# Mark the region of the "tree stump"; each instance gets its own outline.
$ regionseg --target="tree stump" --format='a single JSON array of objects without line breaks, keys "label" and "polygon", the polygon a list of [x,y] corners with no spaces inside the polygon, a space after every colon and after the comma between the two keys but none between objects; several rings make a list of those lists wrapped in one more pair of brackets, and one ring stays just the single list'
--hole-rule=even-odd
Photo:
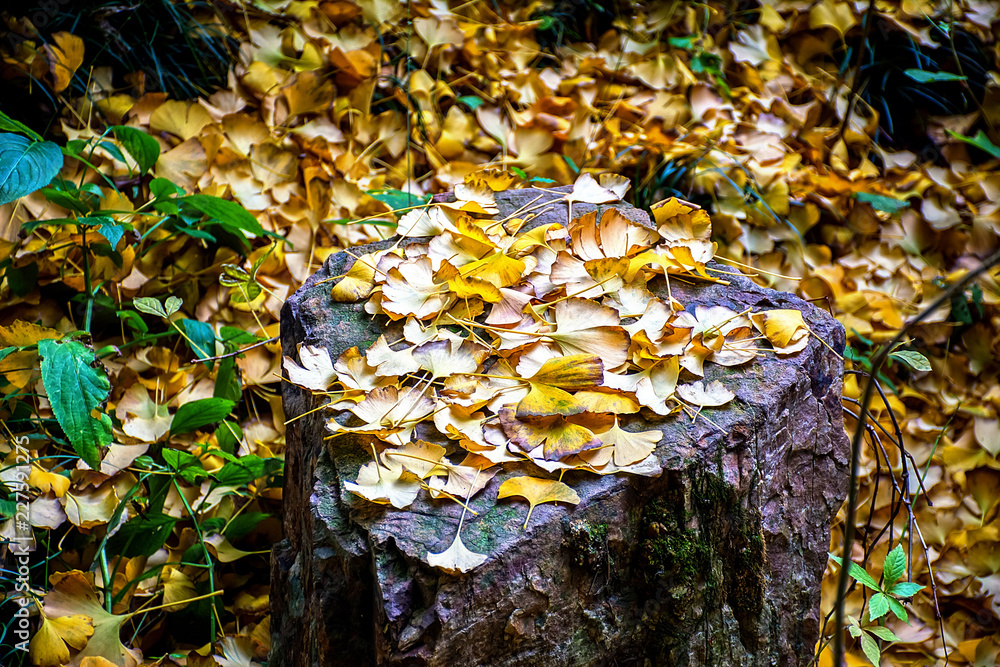
[{"label": "tree stump", "polygon": [[[462,540],[489,559],[466,575],[452,576],[426,565],[426,553],[444,551],[454,538],[462,507],[431,501],[424,492],[407,511],[374,505],[344,490],[372,455],[362,436],[341,436],[327,445],[325,398],[283,382],[284,405],[288,420],[283,540],[272,555],[272,667],[356,665],[500,666],[667,665],[807,665],[820,633],[820,583],[828,556],[830,523],[846,495],[848,446],[841,415],[842,360],[818,339],[841,351],[846,343],[842,327],[828,314],[793,296],[760,287],[740,276],[726,276],[730,285],[671,281],[672,294],[690,311],[699,305],[723,305],[735,311],[786,308],[801,310],[812,333],[807,348],[786,358],[765,354],[738,368],[705,365],[705,381],[720,379],[737,397],[726,408],[711,411],[711,420],[631,415],[621,423],[628,430],[660,429],[665,435],[655,452],[663,472],[657,478],[567,472],[566,479],[582,498],[578,506],[537,505],[524,531],[525,502],[497,499],[497,487],[517,469],[503,469],[470,504],[479,516],[466,516]],[[330,297],[331,277],[343,275],[355,260],[338,252],[286,302],[280,323],[283,352],[294,359],[298,343],[325,346],[333,360],[352,345],[364,350],[386,329],[384,319],[366,315],[360,303],[334,303]],[[501,218],[541,194],[554,202],[531,226],[567,221],[567,204],[557,200],[565,190],[513,190],[496,194]],[[650,226],[646,213],[621,203],[613,205],[631,219]],[[353,256],[392,244],[392,240],[353,250]],[[604,207],[575,203],[574,216]]]}]

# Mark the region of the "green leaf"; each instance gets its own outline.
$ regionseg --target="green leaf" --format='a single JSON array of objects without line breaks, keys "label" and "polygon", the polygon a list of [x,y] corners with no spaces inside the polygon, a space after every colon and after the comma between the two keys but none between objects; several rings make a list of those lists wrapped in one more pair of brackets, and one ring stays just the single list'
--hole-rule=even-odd
[{"label": "green leaf", "polygon": [[185,191],[167,178],[159,177],[152,180],[149,185],[150,194],[156,199],[167,198],[177,195],[183,195]]},{"label": "green leaf", "polygon": [[474,111],[485,102],[477,96],[469,95],[466,96],[457,97],[456,101],[463,104],[468,107],[472,111]]},{"label": "green leaf", "polygon": [[243,432],[241,428],[237,423],[228,420],[222,422],[216,430],[215,435],[217,441],[220,449],[225,453],[232,455],[237,451],[239,445],[243,438]]},{"label": "green leaf", "polygon": [[914,80],[921,83],[952,81],[966,81],[967,77],[945,72],[932,72],[911,68],[904,70],[904,74]]},{"label": "green leaf", "polygon": [[908,623],[908,618],[905,609],[899,601],[894,598],[886,596],[886,598],[890,609],[896,617],[905,622]]},{"label": "green leaf", "polygon": [[115,136],[138,166],[141,174],[145,174],[157,161],[161,151],[159,144],[154,138],[142,131],[132,127],[120,126],[115,126],[111,128]]},{"label": "green leaf", "polygon": [[16,346],[11,346],[0,349],[0,362],[6,357],[13,352],[19,348]]},{"label": "green leaf", "polygon": [[901,641],[889,628],[882,626],[869,626],[864,629],[884,641],[896,642]]},{"label": "green leaf", "polygon": [[141,312],[162,317],[168,317],[162,305],[155,298],[149,297],[136,297],[133,301],[133,305],[135,309]]},{"label": "green leaf", "polygon": [[854,195],[856,200],[870,204],[876,210],[892,214],[894,214],[908,207],[909,205],[908,201],[899,199],[892,197],[863,192],[859,192]]},{"label": "green leaf", "polygon": [[163,307],[167,317],[177,312],[183,304],[183,302],[179,297],[173,296],[169,296],[165,301]]},{"label": "green leaf", "polygon": [[879,646],[875,639],[867,633],[862,633],[860,640],[862,649],[866,656],[873,665],[878,666],[880,662],[881,655]]},{"label": "green leaf", "polygon": [[148,327],[139,314],[134,311],[117,311],[117,316],[124,321],[132,330],[142,334],[148,333]]},{"label": "green leaf", "polygon": [[256,512],[252,512],[240,515],[230,521],[224,532],[225,537],[231,541],[239,539],[243,537],[250,532],[262,521],[272,516],[268,513]]},{"label": "green leaf", "polygon": [[140,516],[130,520],[120,527],[118,531],[108,541],[108,547],[113,553],[127,558],[140,557],[148,557],[163,547],[178,519],[164,514],[150,514],[145,517]]},{"label": "green leaf", "polygon": [[220,337],[227,348],[234,350],[243,345],[248,345],[259,342],[264,339],[236,327],[228,326],[224,326],[220,328]]},{"label": "green leaf", "polygon": [[192,454],[180,450],[170,449],[164,449],[162,453],[164,461],[170,468],[174,470],[186,481],[190,483],[195,483],[200,479],[208,476],[202,467],[200,460]]},{"label": "green leaf", "polygon": [[193,401],[182,405],[175,414],[171,426],[170,433],[174,435],[192,432],[201,427],[221,421],[232,412],[236,402],[220,398],[210,398]]},{"label": "green leaf", "polygon": [[118,243],[124,235],[124,228],[119,224],[114,223],[110,224],[100,224],[98,231],[108,242],[112,249],[116,248]]},{"label": "green leaf", "polygon": [[112,143],[107,141],[102,141],[96,144],[111,154],[113,158],[123,163],[127,163],[124,155],[118,147]]},{"label": "green leaf", "polygon": [[993,144],[981,129],[974,137],[967,137],[951,130],[946,130],[952,137],[970,144],[982,150],[995,158],[1000,159],[1000,148]]},{"label": "green leaf", "polygon": [[898,360],[917,371],[931,371],[932,368],[928,359],[922,354],[916,351],[904,350],[892,352],[889,356]]},{"label": "green leaf", "polygon": [[0,130],[11,132],[20,132],[28,135],[37,141],[42,141],[42,136],[27,126],[1,112],[0,113]]},{"label": "green leaf", "polygon": [[889,597],[882,593],[877,593],[869,600],[869,620],[874,621],[885,615],[889,609]]},{"label": "green leaf", "polygon": [[112,440],[112,424],[109,416],[100,411],[95,419],[91,413],[99,409],[107,399],[111,386],[105,370],[90,347],[76,340],[64,339],[45,339],[38,342],[39,353],[42,357],[41,368],[42,380],[55,417],[77,454],[93,469],[100,470],[100,447],[110,444]]},{"label": "green leaf", "polygon": [[431,200],[431,195],[425,195],[413,194],[393,189],[381,189],[379,190],[370,190],[366,192],[375,199],[384,203],[393,211],[409,208],[426,204]]},{"label": "green leaf", "polygon": [[926,587],[913,582],[899,582],[892,586],[888,593],[899,598],[909,598]]},{"label": "green leaf", "polygon": [[38,286],[37,280],[38,274],[38,262],[33,262],[22,267],[17,267],[11,266],[7,268],[4,275],[13,294],[18,297],[22,297],[28,294]]},{"label": "green leaf", "polygon": [[[855,563],[851,562],[849,565],[848,572],[850,576],[867,587],[876,592],[880,592],[881,590],[876,580],[869,575],[865,570]],[[841,565],[843,564],[840,558],[831,554],[831,559]]]},{"label": "green leaf", "polygon": [[563,155],[564,160],[569,167],[571,168],[574,173],[579,174],[580,170],[579,168],[570,156],[566,155]]},{"label": "green leaf", "polygon": [[696,41],[696,37],[692,35],[693,36],[681,37],[672,37],[668,39],[668,44],[674,47],[689,50],[692,48]]},{"label": "green leaf", "polygon": [[901,544],[896,544],[898,545],[886,555],[883,565],[883,572],[884,586],[887,588],[891,587],[906,572],[906,557]]},{"label": "green leaf", "polygon": [[213,393],[213,397],[230,400],[235,404],[242,397],[242,391],[238,368],[235,362],[235,357],[228,357],[221,360],[217,371],[215,387]]},{"label": "green leaf", "polygon": [[62,154],[58,146],[51,142],[34,142],[15,134],[0,134],[0,205],[5,204],[27,195],[47,185],[59,172],[63,164]]},{"label": "green leaf", "polygon": [[252,455],[243,457],[236,461],[228,463],[213,475],[221,486],[242,486],[260,478],[280,471],[283,465],[280,459],[265,459]]},{"label": "green leaf", "polygon": [[[215,346],[216,342],[215,331],[211,325],[199,321],[188,319],[180,320],[180,325],[183,329],[185,334],[190,340],[192,347],[192,351],[198,359],[202,360],[215,355]],[[206,366],[210,368],[214,365],[214,361],[209,362],[204,362]]]},{"label": "green leaf", "polygon": [[260,236],[266,233],[254,216],[237,203],[209,195],[195,194],[178,198],[178,202],[184,203],[226,226],[252,234]]}]

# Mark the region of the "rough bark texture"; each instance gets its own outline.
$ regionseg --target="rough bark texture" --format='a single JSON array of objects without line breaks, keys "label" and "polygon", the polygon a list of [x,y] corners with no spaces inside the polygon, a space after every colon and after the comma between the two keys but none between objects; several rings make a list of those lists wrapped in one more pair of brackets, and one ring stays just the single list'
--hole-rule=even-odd
[{"label": "rough bark texture", "polygon": [[[735,369],[706,364],[706,380],[719,379],[737,395],[725,409],[705,411],[718,428],[701,419],[632,417],[621,425],[628,430],[659,428],[666,434],[657,451],[664,473],[658,478],[567,473],[565,479],[583,499],[577,507],[538,505],[527,530],[521,529],[528,506],[517,500],[496,501],[498,484],[521,469],[499,474],[471,505],[479,515],[466,518],[462,539],[471,549],[491,557],[467,576],[449,576],[425,565],[426,553],[443,551],[453,540],[461,508],[422,497],[406,512],[375,506],[341,488],[371,456],[363,436],[343,436],[327,445],[321,398],[284,382],[285,411],[289,420],[284,520],[286,538],[272,554],[272,667],[356,665],[578,666],[587,665],[806,665],[819,635],[820,580],[827,560],[830,522],[845,496],[848,445],[841,418],[842,363],[817,337],[842,351],[844,331],[830,316],[793,296],[758,287],[746,278],[732,277],[730,286],[671,282],[672,293],[691,311],[698,305],[722,305],[732,309],[799,308],[814,333],[806,350],[785,359],[762,353],[754,363]],[[365,350],[384,330],[384,324],[365,315],[360,304],[335,304],[329,297],[329,277],[343,274],[353,260],[342,252],[333,256],[285,305],[280,328],[284,354],[294,356],[297,344],[325,345],[333,358],[354,344]],[[554,198],[552,191],[525,190],[497,195],[502,217],[536,197]],[[530,224],[566,222],[566,204],[558,202]],[[645,213],[619,203],[630,218],[648,224]],[[574,216],[595,207],[575,204]]]}]

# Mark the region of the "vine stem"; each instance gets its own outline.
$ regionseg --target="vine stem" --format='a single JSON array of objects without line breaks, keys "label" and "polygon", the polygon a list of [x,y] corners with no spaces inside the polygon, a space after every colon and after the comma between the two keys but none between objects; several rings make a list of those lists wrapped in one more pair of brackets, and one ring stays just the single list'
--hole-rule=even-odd
[{"label": "vine stem", "polygon": [[852,435],[850,472],[842,558],[845,565],[840,569],[837,585],[833,664],[837,666],[844,664],[844,605],[849,578],[846,564],[850,561],[854,538],[854,525],[857,509],[857,480],[860,461],[860,453],[868,415],[868,408],[875,390],[876,378],[891,352],[908,334],[909,330],[950,300],[953,295],[961,291],[976,278],[1000,262],[1000,250],[986,259],[976,268],[948,287],[927,307],[903,327],[889,343],[884,346],[872,362],[872,370],[867,379],[859,407],[858,423]]}]

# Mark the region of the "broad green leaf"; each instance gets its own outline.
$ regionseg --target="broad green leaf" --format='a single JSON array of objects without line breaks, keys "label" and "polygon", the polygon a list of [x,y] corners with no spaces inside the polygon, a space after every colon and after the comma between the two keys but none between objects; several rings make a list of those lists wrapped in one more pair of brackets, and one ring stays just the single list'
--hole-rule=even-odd
[{"label": "broad green leaf", "polygon": [[279,472],[282,467],[282,461],[278,459],[265,459],[253,455],[243,457],[236,461],[228,463],[213,475],[221,486],[239,486],[247,484],[259,478]]},{"label": "broad green leaf", "polygon": [[426,195],[412,194],[393,189],[382,189],[378,190],[369,190],[368,194],[379,201],[383,202],[394,211],[426,204],[430,201],[431,195]]},{"label": "broad green leaf", "polygon": [[164,449],[162,455],[165,463],[172,469],[176,471],[181,471],[189,467],[196,466],[200,468],[200,462],[198,458],[191,453],[175,449]]},{"label": "broad green leaf", "polygon": [[232,455],[237,451],[239,445],[243,438],[243,432],[240,426],[235,422],[226,420],[219,425],[215,432],[215,436],[219,447],[224,453]]},{"label": "broad green leaf", "polygon": [[42,141],[42,136],[27,126],[1,112],[0,113],[0,130],[11,132],[20,132],[28,135],[37,141]]},{"label": "broad green leaf", "polygon": [[220,328],[220,338],[227,347],[232,346],[233,351],[242,345],[248,345],[259,342],[264,339],[236,327],[228,326],[224,326]]},{"label": "broad green leaf", "polygon": [[892,595],[901,598],[909,598],[926,587],[913,582],[899,582],[892,586],[888,592]]},{"label": "broad green leaf", "polygon": [[109,224],[100,224],[98,231],[108,242],[112,249],[116,248],[118,243],[124,235],[124,230],[121,225],[113,223]]},{"label": "broad green leaf", "polygon": [[91,413],[99,409],[107,399],[111,384],[104,368],[97,359],[92,349],[79,341],[66,339],[45,339],[38,342],[39,353],[42,358],[41,365],[42,380],[55,417],[78,455],[94,470],[100,469],[100,447],[110,444],[112,440],[112,424],[109,416],[100,411],[95,419]]},{"label": "broad green leaf", "polygon": [[0,349],[0,362],[7,356],[11,353],[18,349],[16,346],[11,346]]},{"label": "broad green leaf", "polygon": [[[215,355],[215,349],[216,341],[215,332],[211,325],[199,321],[188,319],[180,320],[180,325],[184,330],[185,335],[190,339],[190,344],[192,347],[192,351],[197,359],[204,359]],[[214,361],[204,363],[210,368],[214,365]]]},{"label": "broad green leaf", "polygon": [[949,81],[966,81],[967,77],[945,72],[932,72],[911,68],[903,71],[905,75],[914,80],[921,83]]},{"label": "broad green leaf", "polygon": [[177,312],[183,304],[183,302],[179,297],[173,296],[169,296],[165,301],[163,307],[167,317]]},{"label": "broad green leaf", "polygon": [[268,513],[256,512],[250,512],[241,515],[230,521],[224,532],[225,537],[231,541],[239,539],[243,537],[250,532],[262,521],[272,516]]},{"label": "broad green leaf", "polygon": [[255,217],[237,203],[209,195],[195,194],[179,198],[177,202],[183,202],[209,217],[227,226],[255,235],[264,235],[265,231]]},{"label": "broad green leaf", "polygon": [[880,660],[881,656],[880,649],[876,640],[870,635],[866,633],[862,633],[860,639],[862,649],[866,656],[872,664],[876,666],[880,665]]},{"label": "broad green leaf", "polygon": [[916,351],[903,350],[890,353],[890,357],[898,360],[918,371],[931,371],[932,368],[928,359],[922,354]]},{"label": "broad green leaf", "polygon": [[869,626],[864,629],[884,641],[896,642],[901,641],[889,628],[882,626]]},{"label": "broad green leaf", "polygon": [[469,95],[466,96],[457,97],[456,101],[463,104],[468,107],[472,111],[474,111],[485,102],[479,96]]},{"label": "broad green leaf", "polygon": [[888,601],[890,598],[882,593],[877,593],[872,596],[869,602],[869,619],[872,621],[879,619],[887,613],[889,609],[889,605]]},{"label": "broad green leaf", "polygon": [[125,157],[121,150],[117,146],[110,142],[106,141],[100,141],[97,145],[105,150],[112,155],[113,158],[123,163],[127,163]]},{"label": "broad green leaf", "polygon": [[221,421],[232,412],[235,402],[221,398],[210,398],[193,401],[182,405],[177,411],[171,424],[171,434],[176,435],[191,432],[201,427]]},{"label": "broad green leaf", "polygon": [[693,36],[679,37],[672,37],[668,39],[668,44],[671,46],[687,50],[691,49],[696,41],[696,37],[692,35]]},{"label": "broad green leaf", "polygon": [[907,623],[908,623],[908,618],[905,609],[899,601],[894,598],[886,596],[889,608],[899,619]]},{"label": "broad green leaf", "polygon": [[61,151],[55,143],[42,141],[34,142],[15,134],[0,134],[0,205],[5,204],[27,195],[47,185],[60,171],[63,161]]},{"label": "broad green leaf", "polygon": [[112,553],[128,558],[139,557],[148,557],[163,547],[178,519],[164,514],[150,514],[145,517],[140,516],[127,521],[108,541],[108,547]]},{"label": "broad green leaf", "polygon": [[883,565],[883,572],[884,584],[886,588],[891,587],[906,572],[906,557],[901,544],[896,544],[898,545],[886,555]]},{"label": "broad green leaf", "polygon": [[215,398],[227,399],[234,403],[240,400],[242,393],[242,389],[239,374],[239,370],[237,366],[235,357],[228,357],[221,360],[217,370],[216,382],[213,394]]},{"label": "broad green leaf", "polygon": [[159,157],[161,150],[159,144],[154,138],[142,131],[132,127],[116,126],[111,129],[115,136],[139,167],[140,173],[144,174],[154,166]]},{"label": "broad green leaf", "polygon": [[[882,591],[877,581],[868,574],[865,570],[855,563],[851,562],[849,565],[848,572],[850,576],[872,590],[878,592]],[[842,559],[831,554],[831,559],[842,566]]]},{"label": "broad green leaf", "polygon": [[152,180],[149,185],[150,194],[155,198],[168,198],[177,195],[184,195],[184,189],[178,186],[168,179],[159,177]]},{"label": "broad green leaf", "polygon": [[37,278],[38,276],[38,262],[32,262],[21,267],[8,266],[4,274],[7,280],[8,285],[15,296],[22,297],[28,294],[38,286]]},{"label": "broad green leaf", "polygon": [[138,297],[133,300],[133,304],[136,310],[149,314],[156,315],[166,318],[167,315],[159,301],[151,297]]},{"label": "broad green leaf", "polygon": [[863,192],[859,192],[854,195],[856,200],[870,204],[876,210],[892,214],[894,214],[908,207],[909,205],[908,201],[897,199],[892,197]]},{"label": "broad green leaf", "polygon": [[1000,159],[1000,148],[993,144],[981,129],[974,137],[967,137],[951,130],[946,130],[950,136],[975,146],[995,158]]}]

